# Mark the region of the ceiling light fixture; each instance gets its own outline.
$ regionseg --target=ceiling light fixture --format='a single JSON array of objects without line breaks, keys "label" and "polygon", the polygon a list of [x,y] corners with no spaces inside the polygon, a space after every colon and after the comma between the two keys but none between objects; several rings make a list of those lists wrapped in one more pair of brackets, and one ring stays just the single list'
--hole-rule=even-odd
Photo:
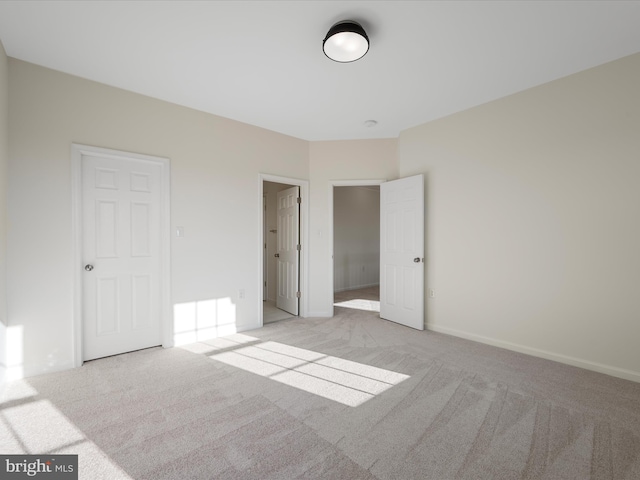
[{"label": "ceiling light fixture", "polygon": [[355,61],[363,57],[369,51],[369,40],[367,35],[363,28],[359,23],[349,20],[345,20],[337,23],[331,27],[323,41],[323,50],[326,56],[332,60],[342,63],[346,63]]}]

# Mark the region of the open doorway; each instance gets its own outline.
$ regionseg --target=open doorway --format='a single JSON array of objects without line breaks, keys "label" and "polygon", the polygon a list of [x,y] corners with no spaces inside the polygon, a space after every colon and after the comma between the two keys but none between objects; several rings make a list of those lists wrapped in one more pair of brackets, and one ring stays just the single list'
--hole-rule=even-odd
[{"label": "open doorway", "polygon": [[298,316],[299,312],[300,282],[300,215],[299,208],[300,186],[270,181],[263,181],[263,245],[264,249],[263,262],[263,300],[262,311],[263,325]]},{"label": "open doorway", "polygon": [[380,186],[376,185],[333,185],[333,307],[380,312]]}]

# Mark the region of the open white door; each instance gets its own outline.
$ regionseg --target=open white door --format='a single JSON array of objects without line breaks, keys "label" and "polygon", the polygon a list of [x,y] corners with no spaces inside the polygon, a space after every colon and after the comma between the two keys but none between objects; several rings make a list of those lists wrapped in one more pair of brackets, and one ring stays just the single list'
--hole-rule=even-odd
[{"label": "open white door", "polygon": [[277,296],[276,303],[277,307],[294,315],[298,315],[299,296],[299,264],[300,252],[299,217],[300,203],[299,186],[290,188],[277,193]]},{"label": "open white door", "polygon": [[423,175],[418,175],[380,184],[380,216],[381,214],[380,235],[381,248],[380,255],[380,317],[420,330],[424,330],[424,182]]}]

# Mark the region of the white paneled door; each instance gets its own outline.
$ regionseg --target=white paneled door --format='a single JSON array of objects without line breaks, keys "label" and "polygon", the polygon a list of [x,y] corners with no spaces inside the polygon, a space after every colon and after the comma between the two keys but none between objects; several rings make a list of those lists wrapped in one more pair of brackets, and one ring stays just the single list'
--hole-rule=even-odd
[{"label": "white paneled door", "polygon": [[277,193],[277,296],[276,303],[277,307],[294,315],[299,315],[299,272],[300,246],[299,215],[300,209],[299,198],[300,200],[299,187],[295,186]]},{"label": "white paneled door", "polygon": [[420,330],[424,330],[424,182],[423,175],[417,175],[381,184],[380,212],[381,216],[380,289],[380,317]]},{"label": "white paneled door", "polygon": [[82,256],[83,260],[82,299],[82,317],[83,361],[154,346],[161,345],[161,237],[162,167],[157,163],[134,159],[85,154],[81,158],[82,180]]}]

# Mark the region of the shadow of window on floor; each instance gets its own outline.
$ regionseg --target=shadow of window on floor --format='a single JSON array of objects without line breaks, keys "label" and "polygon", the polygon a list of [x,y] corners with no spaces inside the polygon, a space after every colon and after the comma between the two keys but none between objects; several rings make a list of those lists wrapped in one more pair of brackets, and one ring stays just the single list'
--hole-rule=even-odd
[{"label": "shadow of window on floor", "polygon": [[40,398],[38,392],[25,381],[19,380],[6,385],[0,396],[0,442],[3,454],[28,455],[41,455],[44,463],[47,455],[68,454],[78,455],[80,478],[110,478],[124,480],[132,480],[130,476],[99,447],[91,440],[49,400]]},{"label": "shadow of window on floor", "polygon": [[[209,353],[209,358],[305,391],[355,408],[410,377],[406,375],[375,367],[272,341],[265,341],[245,335],[237,334],[226,338],[219,346],[214,346],[214,351]],[[234,339],[238,341],[236,348],[230,349],[229,345]]]}]

